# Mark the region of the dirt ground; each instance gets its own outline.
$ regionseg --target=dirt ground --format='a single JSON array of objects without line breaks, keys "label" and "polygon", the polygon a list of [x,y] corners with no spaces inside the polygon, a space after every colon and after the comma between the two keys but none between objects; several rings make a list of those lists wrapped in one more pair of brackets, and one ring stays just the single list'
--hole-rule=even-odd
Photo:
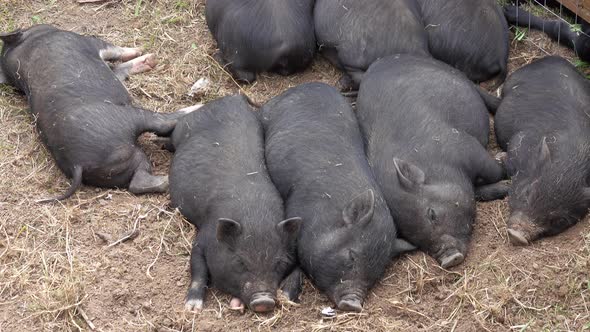
[{"label": "dirt ground", "polygon": [[[275,312],[264,315],[234,312],[228,309],[229,297],[213,289],[209,291],[205,310],[198,314],[184,312],[183,303],[188,284],[190,243],[195,231],[182,217],[168,206],[169,195],[134,196],[123,190],[106,190],[83,186],[71,199],[60,204],[38,205],[35,200],[63,192],[69,184],[40,142],[25,99],[10,88],[0,85],[0,331],[56,331],[85,330],[108,331],[233,331],[260,330],[311,331],[590,331],[590,224],[587,219],[559,236],[538,241],[526,249],[510,246],[506,236],[507,202],[500,201],[478,205],[478,215],[468,257],[463,264],[448,271],[441,269],[435,261],[421,252],[416,252],[394,261],[383,279],[367,298],[364,311],[358,314],[339,314],[335,319],[323,319],[319,312],[331,303],[307,282],[299,305],[283,302]],[[0,32],[37,23],[48,23],[80,33],[96,35],[122,46],[140,46],[159,56],[160,64],[155,70],[131,78],[126,85],[138,104],[160,112],[166,112],[240,91],[239,87],[210,57],[216,48],[204,20],[204,0],[115,0],[80,6],[72,0],[0,0]],[[242,87],[243,91],[261,103],[292,86],[309,81],[336,82],[340,74],[319,56],[311,68],[304,73],[289,77],[264,74],[254,85]],[[513,40],[510,67],[511,71],[545,55],[534,43],[550,54],[559,54],[573,59],[572,52],[558,46],[539,33],[530,31],[522,41]],[[160,175],[167,172],[171,155],[158,147],[148,135],[140,139]],[[202,76],[211,80],[211,89],[203,97],[189,97],[187,93],[192,84]],[[132,230],[139,231],[133,240],[111,245]]]}]

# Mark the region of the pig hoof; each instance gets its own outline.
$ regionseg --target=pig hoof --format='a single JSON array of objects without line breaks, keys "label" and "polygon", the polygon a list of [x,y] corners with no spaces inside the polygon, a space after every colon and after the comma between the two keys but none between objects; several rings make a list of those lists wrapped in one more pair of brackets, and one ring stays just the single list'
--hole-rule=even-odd
[{"label": "pig hoof", "polygon": [[441,261],[441,266],[445,269],[453,267],[457,265],[458,265],[464,261],[464,255],[460,253],[457,252],[453,254],[442,258]]},{"label": "pig hoof", "polygon": [[235,298],[235,297],[231,299],[230,304],[230,309],[233,310],[243,312],[244,310],[244,305],[242,301],[238,298]]},{"label": "pig hoof", "polygon": [[512,244],[516,246],[525,246],[529,245],[529,243],[524,234],[520,231],[515,230],[510,228],[507,230],[509,238]]},{"label": "pig hoof", "polygon": [[254,294],[253,299],[250,303],[249,306],[254,312],[261,313],[268,312],[274,310],[275,304],[275,300],[268,294],[262,294],[260,295],[255,295]]},{"label": "pig hoof", "polygon": [[362,307],[361,302],[359,299],[355,298],[348,298],[341,300],[338,304],[338,309],[343,311],[354,312],[360,312],[362,311]]},{"label": "pig hoof", "polygon": [[129,186],[129,191],[135,194],[156,193],[163,193],[167,191],[169,184],[168,176],[155,176],[148,173],[144,171],[140,172],[138,171],[133,178]]},{"label": "pig hoof", "polygon": [[202,310],[203,308],[203,300],[201,299],[188,299],[185,304],[185,308],[187,311],[198,312]]}]

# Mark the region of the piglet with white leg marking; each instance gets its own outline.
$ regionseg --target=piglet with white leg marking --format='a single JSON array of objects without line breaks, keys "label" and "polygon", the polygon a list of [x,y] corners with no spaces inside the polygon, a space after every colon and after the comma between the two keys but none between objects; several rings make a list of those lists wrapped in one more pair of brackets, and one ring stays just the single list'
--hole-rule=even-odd
[{"label": "piglet with white leg marking", "polygon": [[[82,183],[102,187],[115,187],[128,188],[132,193],[166,192],[168,185],[168,177],[151,175],[151,165],[146,155],[135,143],[138,136],[144,132],[150,131],[162,136],[170,136],[178,118],[186,113],[159,114],[134,106],[130,96],[121,82],[129,75],[150,70],[158,63],[152,54],[142,55],[139,49],[117,47],[97,38],[83,36],[47,25],[37,25],[28,29],[0,35],[4,44],[0,57],[0,83],[9,83],[26,94],[33,114],[36,118],[40,136],[55,159],[58,166],[73,181],[70,189],[62,195],[42,202],[66,199],[72,195]],[[123,61],[111,69],[105,61]]]},{"label": "piglet with white leg marking", "polygon": [[199,229],[191,253],[191,283],[186,302],[187,310],[201,310],[208,283],[233,296],[230,305],[231,309],[243,309],[246,305],[255,312],[265,312],[273,310],[277,301],[276,294],[280,283],[295,267],[296,261],[295,242],[300,228],[301,218],[284,219],[283,202],[277,190],[271,181],[265,166],[263,134],[260,122],[243,96],[229,96],[210,103],[180,120],[172,135],[172,143],[175,153],[170,172],[170,189],[172,205],[177,207],[185,217]]}]

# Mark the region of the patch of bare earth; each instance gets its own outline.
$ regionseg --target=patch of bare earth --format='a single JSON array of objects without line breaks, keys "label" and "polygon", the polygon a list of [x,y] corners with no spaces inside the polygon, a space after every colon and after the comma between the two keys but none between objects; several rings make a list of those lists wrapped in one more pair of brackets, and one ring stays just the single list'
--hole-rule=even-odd
[{"label": "patch of bare earth", "polygon": [[[83,187],[70,199],[60,204],[40,205],[34,201],[64,191],[69,182],[57,168],[37,136],[25,99],[12,89],[2,86],[0,94],[0,331],[59,331],[68,330],[125,331],[221,331],[233,330],[340,331],[522,331],[526,330],[579,331],[590,328],[590,224],[587,220],[556,237],[542,240],[526,248],[515,248],[508,244],[505,230],[508,207],[505,201],[479,204],[475,232],[466,262],[450,271],[444,271],[428,256],[418,252],[397,259],[366,301],[365,310],[359,314],[341,314],[333,319],[322,319],[320,310],[331,304],[307,282],[300,305],[284,303],[271,314],[238,313],[228,310],[229,297],[213,289],[209,293],[205,310],[198,314],[184,312],[183,302],[189,279],[188,264],[193,228],[168,206],[169,197],[165,195],[133,196],[125,191]],[[97,35],[122,46],[140,46],[160,57],[160,64],[155,70],[131,78],[126,85],[139,105],[165,113],[233,93],[240,89],[211,58],[216,46],[206,29],[203,0],[110,0],[82,6],[70,0],[5,0],[0,2],[0,32],[37,23],[49,23],[81,33]],[[325,61],[319,58],[307,72],[290,77],[264,74],[254,85],[240,88],[258,102],[263,102],[292,86],[309,81],[337,82],[339,73]],[[514,70],[545,54],[528,41],[512,42],[510,69]],[[148,135],[141,140],[160,175],[168,170],[171,155],[158,147]],[[530,32],[528,37],[548,52],[572,58],[572,53],[550,41],[542,33]],[[211,88],[202,97],[189,97],[187,93],[191,85],[202,76],[212,80]],[[138,235],[132,240],[116,243],[131,233]]]}]

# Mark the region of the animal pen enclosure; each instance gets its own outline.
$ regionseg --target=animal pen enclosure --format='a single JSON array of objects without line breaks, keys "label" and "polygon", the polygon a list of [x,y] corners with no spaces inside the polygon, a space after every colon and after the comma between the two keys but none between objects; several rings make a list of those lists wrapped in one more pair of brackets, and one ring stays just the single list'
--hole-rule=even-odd
[{"label": "animal pen enclosure", "polygon": [[[83,187],[68,203],[48,205],[35,204],[35,198],[64,188],[67,181],[40,142],[25,98],[7,86],[0,86],[0,210],[0,331],[361,331],[590,331],[590,217],[559,236],[542,240],[527,248],[513,248],[505,235],[509,208],[506,200],[477,204],[477,216],[470,252],[462,266],[446,271],[424,253],[414,252],[396,260],[370,295],[364,312],[324,318],[320,312],[331,303],[307,281],[300,304],[284,301],[273,314],[259,315],[249,311],[241,313],[229,309],[230,296],[212,289],[203,312],[197,314],[184,311],[184,297],[189,281],[189,257],[194,228],[169,206],[167,195],[133,196],[124,190]],[[239,92],[240,87],[210,58],[216,48],[205,21],[205,0],[111,0],[83,5],[71,0],[0,0],[0,33],[39,23],[51,24],[83,34],[97,35],[119,45],[140,46],[160,57],[161,63],[153,72],[133,77],[126,84],[133,98],[144,107],[167,112]],[[256,102],[262,103],[292,86],[313,80],[336,85],[341,73],[319,56],[308,71],[289,77],[262,75],[257,83],[243,88]],[[522,42],[511,35],[510,69],[515,70],[550,53],[575,61],[574,51],[558,45],[541,32],[531,31]],[[138,143],[147,150],[157,175],[167,172],[171,156],[147,136]],[[532,4],[534,13],[552,19],[563,18],[571,24],[579,23],[583,14],[567,17],[565,2],[562,8],[545,6],[545,0],[520,0]],[[202,77],[211,81],[211,88],[201,97],[188,96],[191,85]],[[588,9],[589,0],[569,0],[572,4]],[[128,241],[118,242],[132,231],[137,236]],[[491,144],[490,153],[500,152],[496,144]]]}]

